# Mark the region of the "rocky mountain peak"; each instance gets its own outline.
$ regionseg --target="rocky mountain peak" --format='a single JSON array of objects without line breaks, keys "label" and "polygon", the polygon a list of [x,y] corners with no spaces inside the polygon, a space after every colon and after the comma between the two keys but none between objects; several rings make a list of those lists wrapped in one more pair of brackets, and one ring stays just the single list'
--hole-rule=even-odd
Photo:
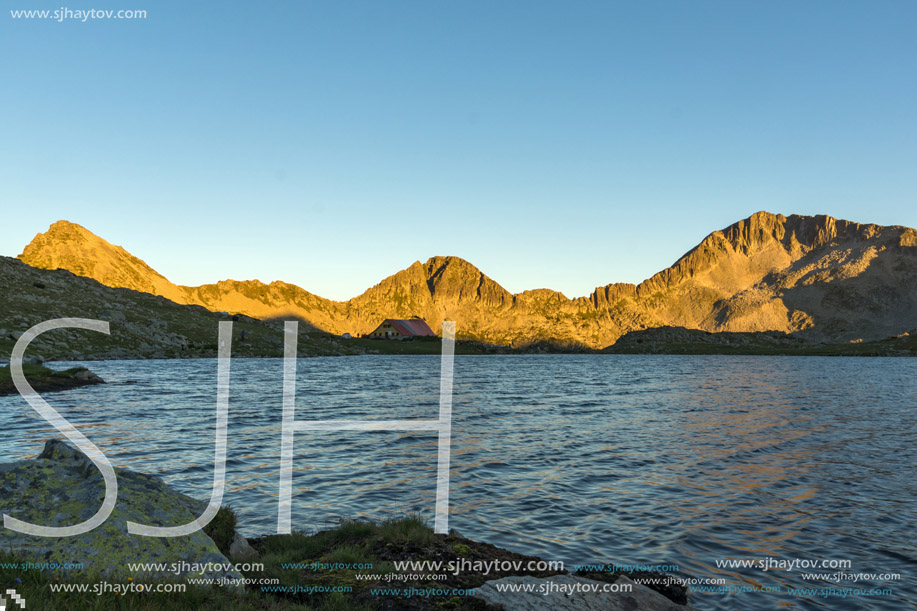
[{"label": "rocky mountain peak", "polygon": [[128,288],[161,295],[180,302],[181,292],[174,285],[139,258],[132,255],[120,246],[113,245],[80,225],[64,220],[59,220],[51,225],[46,233],[39,233],[25,248],[18,258],[31,266],[46,269],[66,269],[78,275],[90,277],[107,286],[118,288]]},{"label": "rocky mountain peak", "polygon": [[470,300],[483,302],[495,306],[502,306],[512,301],[512,295],[501,286],[468,261],[456,256],[438,256],[429,258],[423,266],[427,276],[427,284],[431,295],[438,301],[455,301]]},{"label": "rocky mountain peak", "polygon": [[46,232],[37,234],[18,257],[22,260],[41,258],[46,259],[50,258],[71,246],[106,242],[80,225],[64,220],[59,220],[49,226]]}]

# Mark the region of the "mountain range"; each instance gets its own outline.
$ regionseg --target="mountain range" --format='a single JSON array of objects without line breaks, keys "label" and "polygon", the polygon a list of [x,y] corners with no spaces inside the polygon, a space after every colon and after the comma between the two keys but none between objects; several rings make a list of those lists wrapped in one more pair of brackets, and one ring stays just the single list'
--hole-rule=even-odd
[{"label": "mountain range", "polygon": [[411,265],[348,301],[327,300],[290,283],[228,280],[195,287],[176,285],[134,255],[74,223],[59,220],[33,239],[18,258],[30,266],[43,269],[65,269],[110,287],[124,288],[160,296],[174,302],[263,319],[296,318],[328,333],[360,335],[371,331],[385,318],[423,317],[435,331],[444,319],[457,320],[460,337],[496,344],[522,345],[540,341],[599,349],[609,346],[626,333],[659,327],[682,327],[713,332],[781,332],[816,341],[844,342],[879,339],[917,328],[917,232],[913,228],[856,223],[827,216],[789,216],[760,212],[709,235],[672,265],[639,284],[615,283],[596,288],[591,295],[572,299],[547,288],[512,294],[463,258],[440,255]]}]

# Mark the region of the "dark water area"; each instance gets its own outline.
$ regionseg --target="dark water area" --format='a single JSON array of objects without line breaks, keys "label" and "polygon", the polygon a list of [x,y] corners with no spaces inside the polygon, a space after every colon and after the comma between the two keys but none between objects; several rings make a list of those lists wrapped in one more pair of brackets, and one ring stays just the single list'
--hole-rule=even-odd
[{"label": "dark water area", "polygon": [[[452,438],[450,526],[472,538],[572,565],[597,563],[678,565],[680,578],[725,580],[725,584],[698,584],[714,592],[693,591],[690,602],[700,609],[904,609],[916,602],[915,479],[917,360],[901,358],[603,355],[456,356]],[[105,452],[114,465],[157,475],[182,492],[208,500],[212,483],[216,390],[216,360],[88,362],[109,384],[46,395],[48,401]],[[432,522],[436,488],[437,435],[432,432],[326,431],[295,433],[292,526],[306,531],[328,527],[341,516],[379,519],[415,512]],[[299,359],[296,419],[436,419],[439,408],[439,356],[368,356]],[[232,359],[226,493],[224,499],[238,511],[245,535],[268,534],[276,530],[281,430],[282,361],[278,359]],[[56,432],[18,396],[0,397],[0,461],[33,457]],[[769,568],[724,566],[729,559],[768,562],[826,562],[825,567]],[[811,588],[809,593],[787,593],[789,588]]]}]

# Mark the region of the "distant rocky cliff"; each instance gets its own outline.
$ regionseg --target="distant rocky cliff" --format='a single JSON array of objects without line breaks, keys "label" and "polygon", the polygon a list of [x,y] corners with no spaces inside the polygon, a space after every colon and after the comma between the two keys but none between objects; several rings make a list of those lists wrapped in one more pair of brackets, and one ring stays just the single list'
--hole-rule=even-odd
[{"label": "distant rocky cliff", "polygon": [[383,318],[421,316],[436,330],[445,318],[458,321],[461,336],[493,343],[518,345],[542,340],[604,348],[629,331],[664,326],[675,326],[713,331],[779,331],[826,342],[881,338],[917,327],[917,231],[904,227],[859,224],[826,216],[786,216],[760,212],[708,236],[674,264],[638,285],[616,283],[597,288],[590,296],[571,299],[547,288],[512,294],[468,262],[457,257],[437,257],[415,263],[347,302],[326,300],[290,283],[228,280],[195,288],[174,285],[144,262],[75,224],[60,220],[35,238],[18,258],[31,266],[48,269],[63,268],[106,285],[152,293],[182,304],[198,304],[211,310],[245,314],[259,319],[296,317],[330,333],[369,333]]}]

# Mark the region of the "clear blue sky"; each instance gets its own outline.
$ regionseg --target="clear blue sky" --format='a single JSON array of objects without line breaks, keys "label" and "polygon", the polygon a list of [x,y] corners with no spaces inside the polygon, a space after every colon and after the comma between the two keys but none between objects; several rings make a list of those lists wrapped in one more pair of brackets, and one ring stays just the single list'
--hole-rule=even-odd
[{"label": "clear blue sky", "polygon": [[709,233],[763,208],[772,212],[832,215],[857,221],[917,226],[917,2],[551,2],[507,1],[211,3],[94,0],[81,8],[147,9],[147,20],[50,21],[13,19],[7,9],[60,8],[60,2],[11,0],[0,16],[0,205],[0,253],[15,256],[32,237],[60,217],[79,223],[142,258],[176,283],[196,284],[229,278],[285,279],[327,298],[350,298],[397,270],[434,255],[461,255],[513,292],[546,286],[576,297],[608,282],[641,280],[670,264]]}]

